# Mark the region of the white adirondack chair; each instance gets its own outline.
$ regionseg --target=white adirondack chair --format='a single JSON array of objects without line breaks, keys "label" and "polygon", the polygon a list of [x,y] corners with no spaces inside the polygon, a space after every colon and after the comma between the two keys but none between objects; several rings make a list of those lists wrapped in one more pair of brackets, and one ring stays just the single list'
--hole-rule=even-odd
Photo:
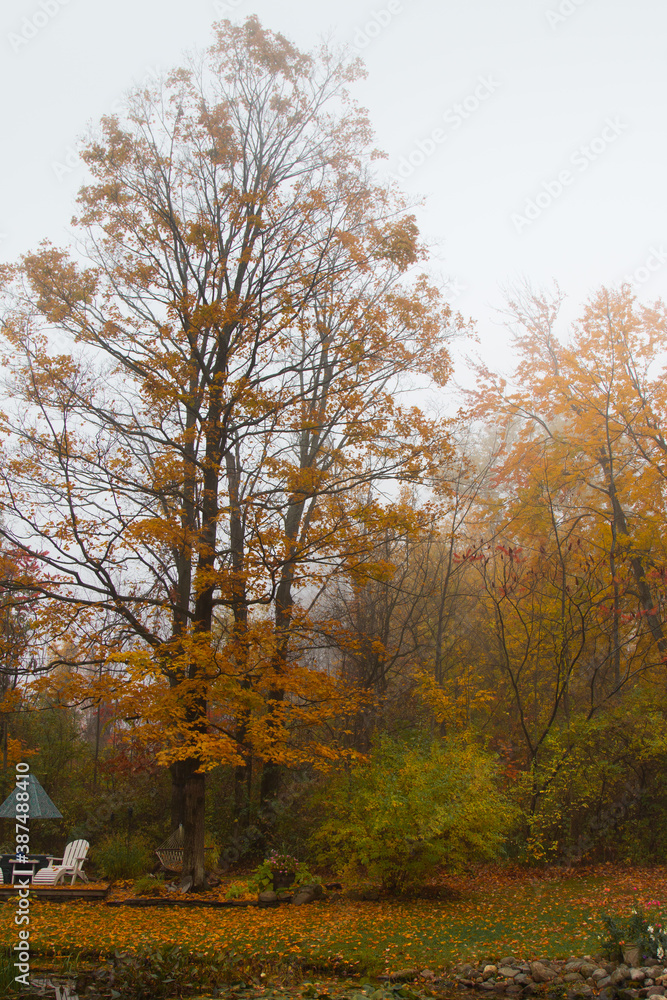
[{"label": "white adirondack chair", "polygon": [[62,859],[50,857],[48,866],[40,869],[32,878],[32,886],[47,885],[55,885],[67,875],[71,875],[71,884],[74,884],[76,878],[80,877],[83,881],[88,882],[88,878],[82,870],[82,865],[86,858],[90,843],[84,840],[78,840],[68,843]]}]

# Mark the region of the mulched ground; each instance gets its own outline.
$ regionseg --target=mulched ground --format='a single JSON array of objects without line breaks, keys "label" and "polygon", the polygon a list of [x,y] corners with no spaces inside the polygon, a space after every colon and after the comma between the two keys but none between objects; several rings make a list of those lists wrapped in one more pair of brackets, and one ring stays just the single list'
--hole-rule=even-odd
[{"label": "mulched ground", "polygon": [[[410,894],[407,898],[436,899],[458,899],[472,891],[488,889],[491,884],[497,889],[504,884],[516,888],[525,885],[536,885],[553,881],[579,879],[584,880],[593,876],[613,883],[615,898],[626,896],[634,900],[638,895],[653,894],[667,889],[667,869],[660,867],[628,867],[611,863],[592,865],[580,865],[576,867],[546,866],[539,868],[525,868],[518,865],[484,864],[473,866],[460,873],[455,874],[442,870],[420,889]],[[190,893],[171,892],[165,886],[178,882],[178,876],[170,873],[165,876],[165,882],[155,897],[142,898],[174,898],[194,902],[225,902],[230,886],[246,883],[252,871],[245,866],[226,873],[219,873],[220,885],[204,892]],[[137,898],[133,888],[136,879],[115,881],[109,885],[107,900],[117,902]],[[359,891],[375,889],[381,899],[391,898],[377,887],[347,884],[344,891]],[[239,899],[242,903],[256,901],[258,894],[245,892]],[[321,875],[323,882],[335,882],[335,873],[328,872]],[[90,888],[104,886],[107,882],[90,882]]]}]

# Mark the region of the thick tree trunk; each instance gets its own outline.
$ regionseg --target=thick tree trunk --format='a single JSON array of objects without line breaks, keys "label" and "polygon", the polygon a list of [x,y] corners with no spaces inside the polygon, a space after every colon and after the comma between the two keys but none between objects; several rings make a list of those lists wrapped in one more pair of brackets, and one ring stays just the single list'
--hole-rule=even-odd
[{"label": "thick tree trunk", "polygon": [[[240,455],[230,447],[225,455],[225,463],[229,503],[229,533],[232,564],[234,572],[231,581],[233,616],[234,657],[237,673],[243,689],[250,690],[251,684],[248,675],[248,599],[245,580],[245,537],[243,521],[244,514],[240,498]],[[234,776],[234,832],[238,841],[250,825],[250,814],[252,783],[252,760],[247,743],[250,713],[246,710],[239,713],[236,725],[235,738],[240,752],[244,755],[246,763],[236,766]]]},{"label": "thick tree trunk", "polygon": [[196,760],[186,762],[190,767],[190,772],[186,780],[184,790],[184,839],[183,876],[191,876],[193,880],[193,889],[202,889],[205,884],[205,829],[204,825],[205,813],[205,775],[201,773],[193,773],[197,764]]},{"label": "thick tree trunk", "polygon": [[186,773],[183,761],[176,761],[170,765],[170,771],[172,783],[171,798],[171,829],[174,830],[185,823],[185,791]]},{"label": "thick tree trunk", "polygon": [[262,806],[268,801],[276,797],[280,789],[282,778],[284,771],[284,765],[277,764],[272,762],[265,762],[263,766],[260,789],[260,798]]},{"label": "thick tree trunk", "polygon": [[[278,677],[285,672],[289,647],[290,626],[292,622],[293,608],[292,586],[294,577],[295,565],[291,552],[295,546],[305,507],[305,496],[292,499],[285,520],[285,534],[287,550],[290,554],[282,567],[280,580],[276,591],[275,608],[275,628],[276,646],[272,660],[273,673]],[[267,759],[264,763],[260,787],[260,804],[263,805],[278,794],[284,766]],[[282,725],[274,722],[274,706],[284,701],[285,693],[281,687],[277,686],[268,692],[267,703],[268,711],[265,723],[269,737],[275,728],[278,739]],[[303,451],[304,446],[302,441],[301,468],[309,466]]]},{"label": "thick tree trunk", "polygon": [[234,829],[237,834],[242,834],[250,824],[250,816],[252,781],[252,762],[250,758],[245,765],[239,765],[235,768],[234,779]]}]

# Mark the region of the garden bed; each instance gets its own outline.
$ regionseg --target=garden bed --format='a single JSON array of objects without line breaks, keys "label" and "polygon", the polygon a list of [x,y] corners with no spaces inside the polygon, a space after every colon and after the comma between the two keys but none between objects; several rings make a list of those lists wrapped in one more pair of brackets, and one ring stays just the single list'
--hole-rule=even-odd
[{"label": "garden bed", "polygon": [[[53,902],[57,902],[77,900],[98,901],[106,899],[109,889],[109,885],[85,884],[87,885],[30,886],[30,900],[38,899]],[[0,890],[0,901],[8,901],[15,897],[21,887],[17,885],[1,885]]]},{"label": "garden bed", "polygon": [[[259,905],[257,899],[247,900],[235,900],[196,898],[191,897],[185,898],[172,893],[167,896],[130,897],[123,899],[106,900],[106,906],[113,907],[125,906],[139,908],[150,908],[181,907],[185,909],[198,907],[209,908],[250,907]],[[292,897],[288,897],[285,901],[291,901]]]}]

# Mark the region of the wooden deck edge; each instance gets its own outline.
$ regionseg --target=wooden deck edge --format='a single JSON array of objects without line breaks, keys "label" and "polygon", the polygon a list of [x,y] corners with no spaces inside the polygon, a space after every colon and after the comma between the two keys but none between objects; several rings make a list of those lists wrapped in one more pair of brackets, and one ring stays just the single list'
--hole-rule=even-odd
[{"label": "wooden deck edge", "polygon": [[[90,889],[66,886],[61,888],[48,886],[42,887],[30,886],[30,899],[47,899],[51,901],[60,901],[76,899],[93,901],[105,900],[108,894],[109,887],[98,889]],[[20,886],[0,885],[0,901],[6,901],[17,895]]]},{"label": "wooden deck edge", "polygon": [[246,901],[232,900],[211,900],[156,898],[144,898],[140,897],[121,900],[106,900],[105,905],[112,907],[125,906],[142,908],[146,907],[207,908],[251,907],[260,905],[257,900]]}]

